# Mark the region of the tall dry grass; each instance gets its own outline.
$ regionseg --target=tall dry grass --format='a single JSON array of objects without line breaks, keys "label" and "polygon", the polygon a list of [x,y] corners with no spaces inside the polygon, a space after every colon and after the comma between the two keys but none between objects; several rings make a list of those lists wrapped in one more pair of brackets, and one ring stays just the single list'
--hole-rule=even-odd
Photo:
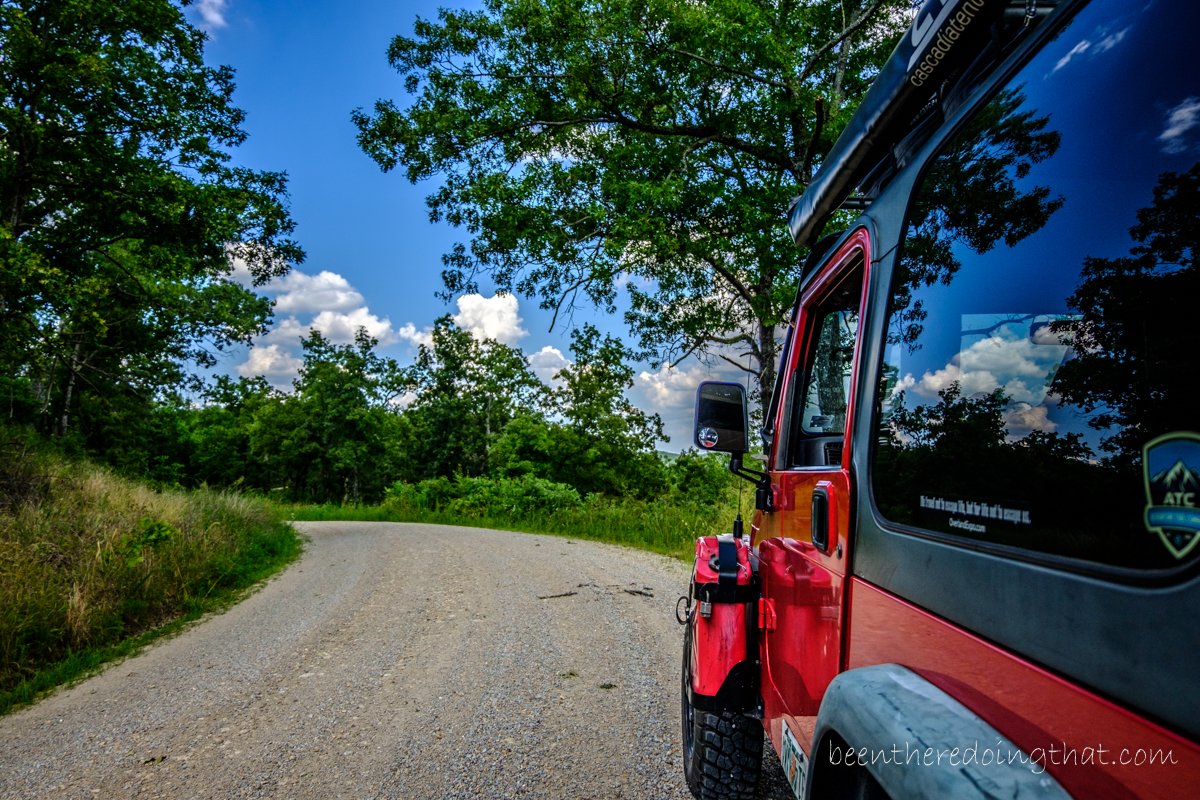
[{"label": "tall dry grass", "polygon": [[28,700],[35,687],[45,688],[47,671],[53,672],[64,663],[94,664],[97,652],[115,646],[175,620],[195,618],[230,601],[240,592],[297,557],[302,545],[275,505],[264,500],[205,489],[190,491],[158,490],[117,476],[97,466],[70,459],[5,431],[0,446],[0,709]]}]

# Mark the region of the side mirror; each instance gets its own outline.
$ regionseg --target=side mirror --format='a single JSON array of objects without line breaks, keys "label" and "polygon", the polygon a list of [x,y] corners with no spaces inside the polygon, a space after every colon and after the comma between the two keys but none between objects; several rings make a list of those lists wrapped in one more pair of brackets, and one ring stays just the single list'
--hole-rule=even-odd
[{"label": "side mirror", "polygon": [[746,396],[744,387],[738,383],[722,382],[701,382],[697,391],[694,439],[695,444],[703,450],[740,454],[748,451],[748,413]]}]

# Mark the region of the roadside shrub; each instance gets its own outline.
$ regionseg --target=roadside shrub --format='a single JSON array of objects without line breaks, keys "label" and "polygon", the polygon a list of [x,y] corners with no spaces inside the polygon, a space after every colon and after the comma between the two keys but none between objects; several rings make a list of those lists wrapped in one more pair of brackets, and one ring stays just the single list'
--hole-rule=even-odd
[{"label": "roadside shrub", "polygon": [[504,516],[520,518],[549,513],[578,506],[583,502],[579,494],[573,487],[529,475],[524,475],[517,478],[495,478],[458,476],[452,481],[443,477],[422,481],[416,484],[397,483],[387,490],[385,505],[402,512],[445,512],[472,518]]},{"label": "roadside shrub", "polygon": [[720,503],[737,479],[728,471],[728,456],[724,454],[703,454],[692,447],[683,452],[667,466],[668,478],[670,482],[672,498],[677,502],[692,503],[711,506]]}]

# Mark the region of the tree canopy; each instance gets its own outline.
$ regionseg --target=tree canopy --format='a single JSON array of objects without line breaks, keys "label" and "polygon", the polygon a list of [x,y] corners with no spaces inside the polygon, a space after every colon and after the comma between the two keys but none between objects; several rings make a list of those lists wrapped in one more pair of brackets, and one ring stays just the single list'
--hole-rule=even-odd
[{"label": "tree canopy", "polygon": [[[804,189],[908,21],[909,0],[722,0],[699,4],[680,0],[487,0],[480,11],[441,10],[436,21],[417,19],[412,37],[396,36],[387,54],[403,77],[411,102],[378,101],[372,113],[354,112],[361,146],[386,171],[402,165],[410,182],[436,178],[439,186],[428,197],[431,218],[464,227],[472,241],[445,256],[445,294],[474,291],[484,275],[502,290],[537,298],[558,317],[586,301],[613,312],[622,283],[629,289],[627,320],[645,357],[674,362],[690,354],[723,358],[756,374],[764,403],[774,383],[777,327],[787,321],[801,265],[783,222],[789,199]],[[753,356],[748,368],[739,353]]]},{"label": "tree canopy", "polygon": [[286,206],[286,175],[231,166],[229,150],[244,141],[243,112],[232,105],[233,70],[203,64],[204,34],[186,22],[180,6],[164,0],[7,0],[0,5],[0,330],[0,350],[8,366],[6,381],[29,385],[44,429],[67,431],[70,413],[84,390],[115,409],[124,395],[142,401],[185,378],[189,364],[211,365],[214,351],[263,331],[270,314],[270,302],[229,279],[232,258],[240,258],[260,284],[303,259]]}]

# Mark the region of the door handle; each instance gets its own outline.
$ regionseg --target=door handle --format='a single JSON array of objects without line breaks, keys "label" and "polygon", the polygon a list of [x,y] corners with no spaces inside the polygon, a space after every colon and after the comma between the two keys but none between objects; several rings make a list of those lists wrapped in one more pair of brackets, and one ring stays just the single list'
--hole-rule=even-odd
[{"label": "door handle", "polygon": [[830,541],[837,538],[836,523],[836,495],[834,485],[828,481],[819,481],[813,491],[812,498],[811,531],[811,539],[813,546],[824,553],[828,553],[830,549]]}]

